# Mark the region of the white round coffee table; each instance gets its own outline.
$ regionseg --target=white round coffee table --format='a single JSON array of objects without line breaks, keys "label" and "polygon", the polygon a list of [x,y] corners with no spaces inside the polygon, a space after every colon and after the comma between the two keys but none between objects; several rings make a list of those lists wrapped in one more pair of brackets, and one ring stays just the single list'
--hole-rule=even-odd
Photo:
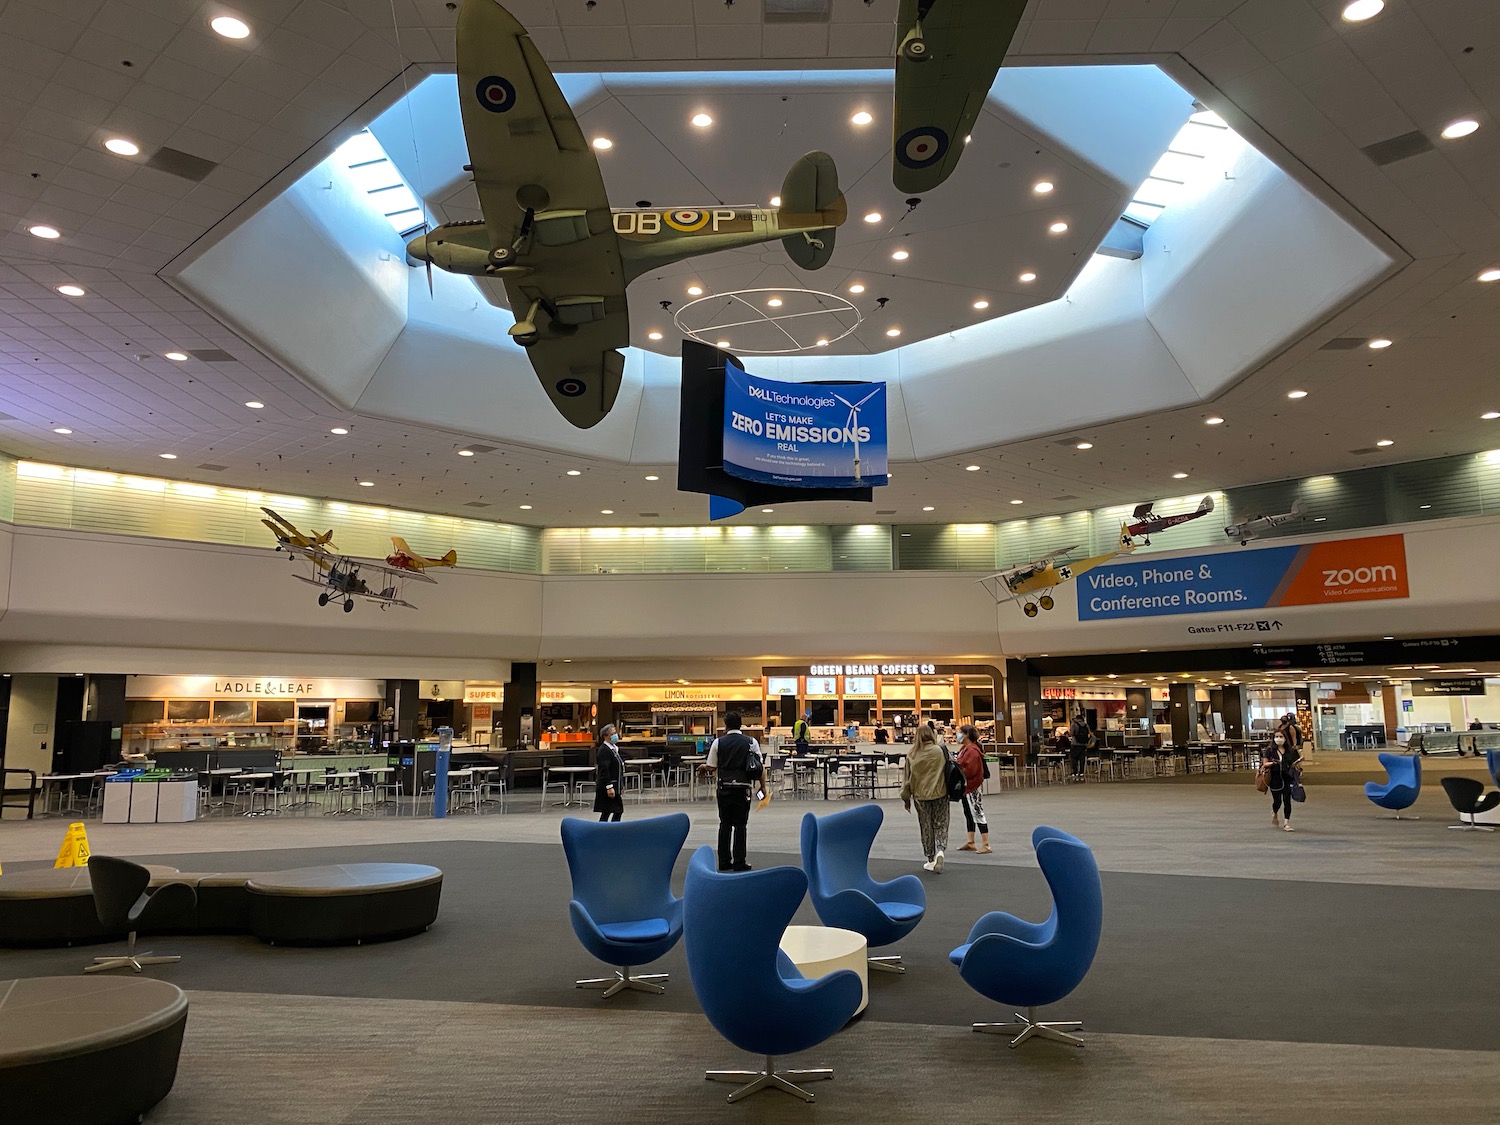
[{"label": "white round coffee table", "polygon": [[822,926],[792,925],[785,930],[779,945],[802,974],[809,979],[820,977],[838,969],[849,969],[858,973],[863,994],[855,1015],[863,1013],[868,1001],[867,943],[863,935],[850,930]]}]

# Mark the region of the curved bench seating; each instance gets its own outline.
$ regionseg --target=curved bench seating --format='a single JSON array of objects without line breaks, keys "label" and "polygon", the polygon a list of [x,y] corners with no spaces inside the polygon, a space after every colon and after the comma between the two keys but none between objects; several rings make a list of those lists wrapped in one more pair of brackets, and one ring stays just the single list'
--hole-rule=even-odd
[{"label": "curved bench seating", "polygon": [[0,981],[0,1101],[7,1125],[52,1125],[65,1119],[70,1125],[114,1125],[138,1119],[167,1095],[175,1080],[188,1007],[187,995],[173,984],[148,978],[45,977]]},{"label": "curved bench seating", "polygon": [[[443,875],[436,867],[414,864],[358,863],[265,872],[182,873],[171,867],[151,866],[153,887],[169,882],[188,883],[198,892],[194,915],[168,933],[250,933],[268,942],[357,942],[407,936],[424,930],[436,919]],[[96,917],[87,868],[65,868],[12,873],[0,878],[0,946],[54,946],[103,941],[124,936],[106,932]]]}]

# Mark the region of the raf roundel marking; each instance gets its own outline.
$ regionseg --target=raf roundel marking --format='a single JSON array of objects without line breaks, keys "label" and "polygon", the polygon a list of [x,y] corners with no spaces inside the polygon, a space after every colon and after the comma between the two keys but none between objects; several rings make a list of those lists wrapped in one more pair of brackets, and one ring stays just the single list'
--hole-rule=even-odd
[{"label": "raf roundel marking", "polygon": [[680,232],[693,232],[701,229],[707,225],[711,217],[709,211],[699,210],[678,210],[665,213],[663,217],[668,226]]},{"label": "raf roundel marking", "polygon": [[497,76],[487,76],[476,84],[475,95],[480,105],[491,112],[504,113],[513,108],[516,100],[516,89],[507,79]]},{"label": "raf roundel marking", "polygon": [[897,140],[895,147],[896,158],[905,167],[915,169],[927,168],[941,160],[949,149],[949,138],[941,128],[923,126],[908,131]]},{"label": "raf roundel marking", "polygon": [[582,381],[575,378],[564,378],[554,385],[558,393],[566,397],[581,397],[586,391],[588,386]]}]

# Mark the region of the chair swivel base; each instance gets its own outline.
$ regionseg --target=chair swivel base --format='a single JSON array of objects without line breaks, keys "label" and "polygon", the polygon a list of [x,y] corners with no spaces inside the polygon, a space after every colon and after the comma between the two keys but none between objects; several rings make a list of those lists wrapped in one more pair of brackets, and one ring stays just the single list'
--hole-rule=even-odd
[{"label": "chair swivel base", "polygon": [[1472,820],[1461,823],[1446,826],[1452,830],[1493,832],[1497,829],[1493,827],[1481,825]]},{"label": "chair swivel base", "polygon": [[748,1083],[733,1091],[727,1098],[728,1103],[735,1103],[763,1090],[774,1089],[790,1094],[808,1103],[816,1102],[815,1095],[795,1083],[833,1079],[834,1071],[830,1068],[802,1070],[776,1071],[773,1056],[766,1056],[764,1071],[707,1071],[704,1076],[706,1081],[738,1083],[749,1079]]},{"label": "chair swivel base", "polygon": [[1083,1048],[1085,1040],[1065,1032],[1081,1029],[1081,1021],[1035,1021],[1035,1008],[1028,1008],[1025,1016],[1015,1013],[1015,1023],[977,1023],[972,1026],[975,1032],[1010,1035],[1015,1036],[1009,1045],[1012,1049],[1032,1038],[1040,1038]]},{"label": "chair swivel base", "polygon": [[174,955],[154,955],[147,953],[136,955],[123,955],[99,957],[94,958],[95,963],[85,967],[85,973],[91,973],[129,967],[139,974],[145,965],[163,964],[179,962],[182,957]]},{"label": "chair swivel base", "polygon": [[867,957],[867,965],[869,970],[880,971],[898,974],[903,974],[907,971],[900,955],[884,955],[884,956]]},{"label": "chair swivel base", "polygon": [[604,988],[601,999],[608,999],[620,992],[629,989],[655,994],[662,994],[666,990],[663,984],[655,983],[668,980],[669,974],[656,974],[632,975],[631,967],[627,966],[610,977],[581,980],[575,982],[575,988]]},{"label": "chair swivel base", "polygon": [[1417,815],[1410,815],[1404,816],[1398,811],[1390,815],[1377,817],[1381,819],[1410,820],[1419,820],[1422,818]]}]

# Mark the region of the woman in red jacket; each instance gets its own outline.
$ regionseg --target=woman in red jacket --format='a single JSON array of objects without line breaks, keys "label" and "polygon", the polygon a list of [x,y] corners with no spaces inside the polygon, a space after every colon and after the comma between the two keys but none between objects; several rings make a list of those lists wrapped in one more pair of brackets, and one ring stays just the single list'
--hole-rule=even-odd
[{"label": "woman in red jacket", "polygon": [[[983,807],[981,789],[984,778],[984,760],[977,730],[971,725],[965,725],[960,728],[963,740],[956,760],[965,774],[966,789],[962,804],[968,836],[966,843],[959,847],[958,851],[975,851],[985,854],[993,852],[988,840],[989,830]],[[980,836],[980,847],[975,847],[976,823]]]}]

